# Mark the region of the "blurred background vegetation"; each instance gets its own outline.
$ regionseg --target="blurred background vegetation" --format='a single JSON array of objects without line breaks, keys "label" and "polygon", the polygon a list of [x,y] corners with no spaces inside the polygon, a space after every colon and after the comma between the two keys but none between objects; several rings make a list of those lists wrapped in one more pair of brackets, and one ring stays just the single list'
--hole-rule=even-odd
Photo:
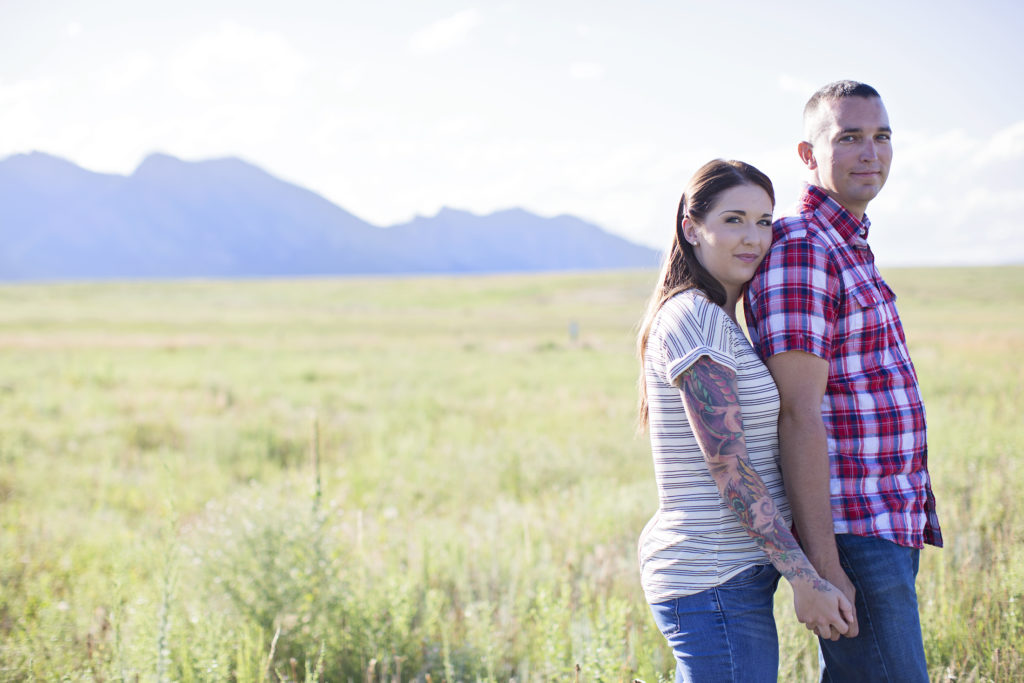
[{"label": "blurred background vegetation", "polygon": [[[672,680],[673,663],[639,590],[636,537],[658,504],[646,436],[635,435],[635,329],[656,275],[649,271],[549,275],[20,285],[0,287],[0,680],[349,681]],[[947,548],[924,551],[918,589],[932,680],[1013,681],[1024,679],[1024,506],[1021,502],[1024,386],[1024,268],[897,270],[884,273],[895,290],[928,408],[931,466]],[[817,664],[814,642],[793,617],[787,586],[777,595],[783,681],[814,681]]]}]

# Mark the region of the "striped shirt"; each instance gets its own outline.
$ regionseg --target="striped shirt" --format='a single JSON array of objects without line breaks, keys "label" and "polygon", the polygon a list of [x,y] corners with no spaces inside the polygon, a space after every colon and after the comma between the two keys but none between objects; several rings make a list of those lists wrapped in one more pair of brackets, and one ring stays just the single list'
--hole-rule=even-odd
[{"label": "striped shirt", "polygon": [[925,411],[893,294],[877,270],[867,239],[870,222],[858,220],[817,186],[807,186],[796,216],[780,218],[774,225],[774,240],[770,252],[747,289],[747,325],[755,347],[763,358],[797,349],[829,361],[828,378],[821,410],[828,438],[832,511],[835,532],[887,539],[903,546],[921,548],[924,544],[943,545],[928,471]]},{"label": "striped shirt", "polygon": [[667,300],[654,319],[645,350],[644,369],[649,407],[651,444],[660,508],[643,529],[638,546],[642,584],[647,600],[653,604],[695,593],[721,584],[750,566],[768,563],[768,559],[723,500],[712,477],[684,409],[681,392],[672,382],[704,355],[736,372],[746,446],[752,466],[765,483],[777,507],[789,521],[789,511],[778,466],[777,422],[780,399],[771,376],[734,321],[697,289],[690,289]]}]

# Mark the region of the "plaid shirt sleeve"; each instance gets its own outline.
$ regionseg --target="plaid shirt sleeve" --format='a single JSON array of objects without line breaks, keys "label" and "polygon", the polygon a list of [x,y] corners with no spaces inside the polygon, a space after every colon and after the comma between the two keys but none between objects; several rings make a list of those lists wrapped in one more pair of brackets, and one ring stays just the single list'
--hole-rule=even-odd
[{"label": "plaid shirt sleeve", "polygon": [[746,312],[748,327],[755,349],[763,359],[788,351],[803,351],[827,360],[831,357],[833,332],[839,312],[842,280],[830,258],[825,245],[808,237],[806,232],[799,230],[793,232],[791,227],[790,232],[774,243],[747,291]]}]

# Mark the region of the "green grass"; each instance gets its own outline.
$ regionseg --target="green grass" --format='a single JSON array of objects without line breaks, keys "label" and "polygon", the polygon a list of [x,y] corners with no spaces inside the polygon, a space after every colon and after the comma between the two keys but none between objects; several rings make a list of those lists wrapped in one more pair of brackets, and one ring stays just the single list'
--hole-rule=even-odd
[{"label": "green grass", "polygon": [[[635,538],[657,504],[648,444],[634,433],[636,365],[632,334],[654,280],[652,272],[438,278],[18,285],[0,289],[0,680],[305,680],[450,680],[569,680],[602,681],[671,679],[672,661],[644,603],[635,564]],[[1020,501],[1024,371],[1016,360],[1024,350],[1024,268],[895,270],[885,275],[896,292],[928,408],[931,466],[947,548],[924,551],[918,587],[932,680],[1013,681],[1024,678],[1024,505]],[[778,594],[783,681],[813,681],[817,658],[809,634],[794,620],[786,586]]]}]

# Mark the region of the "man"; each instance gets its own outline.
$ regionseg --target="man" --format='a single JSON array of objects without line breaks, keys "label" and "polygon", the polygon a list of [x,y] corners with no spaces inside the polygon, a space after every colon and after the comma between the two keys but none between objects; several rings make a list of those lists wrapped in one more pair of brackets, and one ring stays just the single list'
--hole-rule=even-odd
[{"label": "man", "polygon": [[779,422],[781,466],[798,536],[816,570],[853,600],[857,614],[846,636],[832,643],[829,633],[818,633],[824,666],[822,681],[928,681],[915,588],[920,549],[926,544],[943,545],[928,473],[924,408],[892,292],[878,272],[867,240],[870,224],[864,211],[885,184],[892,158],[891,131],[886,110],[875,88],[852,81],[840,81],[823,87],[809,99],[804,112],[804,141],[798,144],[798,154],[811,176],[796,214],[775,221],[773,246],[748,289],[746,310],[751,338],[778,385],[782,404]]}]

